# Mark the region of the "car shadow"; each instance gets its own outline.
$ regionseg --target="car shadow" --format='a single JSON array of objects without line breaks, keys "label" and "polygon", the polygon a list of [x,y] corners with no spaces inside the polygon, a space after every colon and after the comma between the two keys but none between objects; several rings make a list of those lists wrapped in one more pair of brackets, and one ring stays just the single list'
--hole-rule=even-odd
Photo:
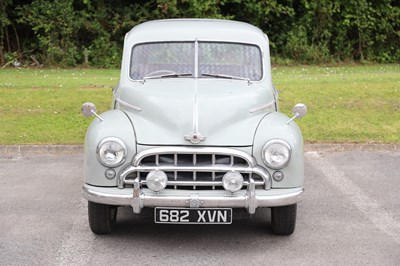
[{"label": "car shadow", "polygon": [[[187,259],[192,256],[203,259],[200,264],[208,265],[208,260],[212,259],[214,264],[228,258],[242,259],[241,253],[256,253],[265,255],[267,251],[284,249],[288,245],[292,245],[294,240],[300,238],[302,234],[287,236],[278,236],[272,233],[270,227],[271,221],[270,210],[266,208],[258,208],[255,214],[250,216],[244,209],[233,209],[233,222],[229,225],[181,224],[154,224],[154,209],[144,209],[140,215],[134,214],[131,208],[119,208],[116,227],[112,234],[95,236],[94,249],[103,252],[102,256],[117,254],[121,257],[133,254],[139,258],[148,259],[148,255],[158,259],[163,258],[168,261],[169,257],[181,253]],[[96,256],[101,256],[99,252]]]}]

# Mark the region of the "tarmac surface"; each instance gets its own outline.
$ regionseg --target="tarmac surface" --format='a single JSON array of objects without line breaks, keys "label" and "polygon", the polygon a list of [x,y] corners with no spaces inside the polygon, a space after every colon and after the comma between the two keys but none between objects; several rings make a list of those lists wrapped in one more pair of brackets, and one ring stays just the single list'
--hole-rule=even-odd
[{"label": "tarmac surface", "polygon": [[0,265],[196,265],[400,265],[400,151],[396,145],[378,146],[334,145],[307,145],[305,149],[305,199],[299,203],[296,231],[290,237],[274,236],[269,228],[270,214],[269,209],[259,209],[251,218],[244,212],[234,212],[233,225],[164,225],[154,224],[151,210],[140,217],[133,214],[129,208],[120,208],[115,233],[105,236],[95,236],[89,229],[87,218],[87,203],[81,196],[83,155],[81,146],[18,146],[0,146]]}]

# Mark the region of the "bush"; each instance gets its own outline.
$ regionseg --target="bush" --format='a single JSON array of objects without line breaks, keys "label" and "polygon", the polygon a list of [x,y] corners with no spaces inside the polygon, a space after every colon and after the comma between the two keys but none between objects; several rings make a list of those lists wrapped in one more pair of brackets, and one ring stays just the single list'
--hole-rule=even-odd
[{"label": "bush", "polygon": [[260,28],[268,34],[275,61],[290,62],[294,60],[300,63],[329,63],[335,61],[371,61],[387,63],[400,61],[398,45],[400,41],[400,2],[392,0],[275,0],[267,1],[245,0],[139,0],[135,1],[125,0],[116,1],[108,0],[95,1],[91,0],[39,0],[27,1],[0,0],[0,65],[8,64],[11,56],[17,60],[26,64],[33,56],[46,65],[74,66],[84,64],[97,67],[117,67],[120,62],[124,34],[134,26],[145,21],[156,19],[189,17],[198,18],[224,18],[248,22]]}]

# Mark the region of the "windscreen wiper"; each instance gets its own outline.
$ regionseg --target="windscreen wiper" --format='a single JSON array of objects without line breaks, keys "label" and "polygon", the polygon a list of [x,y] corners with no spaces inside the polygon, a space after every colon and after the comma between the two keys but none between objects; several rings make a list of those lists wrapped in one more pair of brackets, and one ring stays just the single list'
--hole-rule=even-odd
[{"label": "windscreen wiper", "polygon": [[152,76],[149,76],[143,77],[143,80],[152,79],[166,78],[183,77],[188,76],[192,76],[192,73],[170,73],[166,74]]},{"label": "windscreen wiper", "polygon": [[234,76],[222,74],[205,73],[200,74],[203,76],[204,76],[220,78],[230,79],[243,80],[250,82],[250,79],[249,78]]}]

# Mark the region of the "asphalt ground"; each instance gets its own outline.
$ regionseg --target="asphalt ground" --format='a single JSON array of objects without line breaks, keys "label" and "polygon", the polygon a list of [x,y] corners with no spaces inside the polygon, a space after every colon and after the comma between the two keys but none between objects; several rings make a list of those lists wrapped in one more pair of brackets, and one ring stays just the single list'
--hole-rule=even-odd
[{"label": "asphalt ground", "polygon": [[151,210],[139,217],[133,214],[129,208],[119,208],[116,231],[111,235],[97,236],[90,232],[87,220],[87,202],[81,198],[83,156],[80,147],[70,150],[39,147],[40,153],[32,149],[27,153],[25,145],[21,150],[0,149],[0,265],[7,265],[245,265],[400,265],[400,152],[397,146],[376,148],[357,147],[314,149],[306,146],[305,159],[305,199],[299,204],[296,232],[288,237],[276,236],[269,230],[270,214],[269,209],[259,209],[251,218],[244,212],[235,212],[233,225],[164,225],[154,224]]}]

